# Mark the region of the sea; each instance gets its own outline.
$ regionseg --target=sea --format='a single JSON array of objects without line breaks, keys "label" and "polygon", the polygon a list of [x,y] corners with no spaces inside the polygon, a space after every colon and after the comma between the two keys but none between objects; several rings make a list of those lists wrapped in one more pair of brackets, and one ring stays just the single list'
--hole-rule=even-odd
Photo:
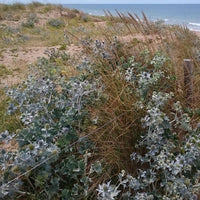
[{"label": "sea", "polygon": [[198,31],[200,31],[200,4],[63,4],[64,7],[67,7],[73,9],[77,9],[82,11],[90,15],[103,16],[105,15],[105,11],[110,11],[113,15],[117,15],[117,14],[116,10],[126,15],[128,12],[132,14],[138,14],[140,17],[143,11],[145,14],[150,20],[155,21],[161,20],[165,23],[167,24],[182,25],[187,27],[191,30]]}]

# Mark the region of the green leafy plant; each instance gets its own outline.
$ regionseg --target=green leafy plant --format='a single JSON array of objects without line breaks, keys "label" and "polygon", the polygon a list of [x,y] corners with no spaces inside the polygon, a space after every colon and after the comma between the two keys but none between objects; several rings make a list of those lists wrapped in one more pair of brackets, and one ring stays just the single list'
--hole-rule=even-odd
[{"label": "green leafy plant", "polygon": [[1,77],[11,74],[11,71],[7,69],[8,68],[4,65],[0,65],[0,77]]},{"label": "green leafy plant", "polygon": [[48,21],[48,25],[52,26],[50,27],[59,28],[57,29],[64,27],[65,25],[64,21],[63,21],[56,19],[52,19]]},{"label": "green leafy plant", "polygon": [[38,22],[38,20],[37,15],[35,13],[31,13],[33,14],[30,14],[27,20],[27,21],[22,23],[22,26],[28,28],[32,28],[36,25],[34,24]]},{"label": "green leafy plant", "polygon": [[89,105],[94,105],[99,98],[101,87],[98,86],[98,82],[94,80],[87,80],[87,76],[83,75],[66,80],[64,77],[60,77],[59,69],[52,63],[45,59],[41,59],[38,63],[36,73],[29,76],[27,80],[21,85],[7,92],[11,100],[8,107],[8,112],[11,114],[17,111],[21,113],[20,119],[25,127],[13,133],[5,131],[0,134],[0,142],[7,143],[14,140],[18,143],[19,148],[12,152],[5,149],[1,150],[0,158],[1,172],[0,197],[5,199],[21,197],[31,199],[52,199],[56,198],[67,199],[80,199],[89,195],[89,187],[91,183],[90,173],[100,173],[100,164],[97,169],[94,164],[91,171],[89,161],[94,145],[87,136],[80,136],[84,132],[91,123],[89,114],[86,108]]},{"label": "green leafy plant", "polygon": [[[138,89],[134,91],[140,98],[135,106],[139,107],[147,113],[141,120],[143,128],[143,133],[140,140],[136,143],[135,148],[136,150],[130,156],[133,162],[138,165],[138,170],[135,174],[126,173],[123,169],[118,178],[118,183],[111,185],[111,181],[99,185],[98,190],[98,199],[104,200],[109,199],[131,199],[135,200],[148,199],[162,199],[166,200],[173,199],[196,199],[200,188],[199,180],[200,174],[199,172],[200,168],[199,162],[200,150],[199,141],[200,131],[199,127],[195,128],[192,128],[188,114],[183,112],[180,102],[175,99],[173,92],[165,92],[157,91],[155,86],[161,80],[166,78],[162,66],[166,59],[162,54],[158,54],[149,62],[154,67],[149,71],[147,73],[147,69],[143,69],[139,74],[135,73],[136,63],[133,63],[133,65],[125,71],[125,79],[131,83],[138,86]],[[154,85],[154,90],[152,94],[147,94],[147,88],[148,90]]]}]

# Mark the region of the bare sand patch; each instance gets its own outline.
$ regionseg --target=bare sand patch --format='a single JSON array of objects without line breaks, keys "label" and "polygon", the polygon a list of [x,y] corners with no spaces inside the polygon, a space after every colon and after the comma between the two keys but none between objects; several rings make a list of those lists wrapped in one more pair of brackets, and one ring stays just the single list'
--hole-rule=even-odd
[{"label": "bare sand patch", "polygon": [[200,37],[200,31],[192,31],[199,37]]},{"label": "bare sand patch", "polygon": [[[0,83],[0,85],[9,86],[15,85],[15,84],[19,83],[24,80],[28,72],[28,66],[35,63],[39,58],[43,57],[47,58],[48,57],[45,53],[46,50],[52,48],[59,49],[60,46],[54,46],[50,47],[21,47],[14,49],[9,48],[5,49],[2,51],[2,55],[0,58],[0,63],[6,66],[12,73],[11,75],[7,75],[5,78],[1,78]],[[81,51],[82,51],[81,47],[80,47],[73,44],[69,46],[68,46],[66,50],[63,52],[65,52],[71,56],[75,57],[79,56]]]}]

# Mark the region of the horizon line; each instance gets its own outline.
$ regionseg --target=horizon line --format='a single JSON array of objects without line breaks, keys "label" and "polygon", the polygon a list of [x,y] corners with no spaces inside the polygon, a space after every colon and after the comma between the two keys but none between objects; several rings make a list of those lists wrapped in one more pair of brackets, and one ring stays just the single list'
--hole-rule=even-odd
[{"label": "horizon line", "polygon": [[[158,5],[192,5],[190,4],[196,5],[200,4],[200,3],[61,3],[59,4],[73,5],[77,5],[75,4],[80,5],[117,5],[115,4],[122,5],[153,5],[151,4]],[[55,3],[50,3],[53,4]]]},{"label": "horizon line", "polygon": [[[63,3],[65,2],[57,3],[41,3],[40,1],[40,3],[45,5],[46,4],[58,5],[62,4],[69,5],[200,5],[200,3]],[[0,2],[0,4],[20,4],[18,3],[26,5],[33,3],[35,1],[27,3],[23,2],[19,2],[19,1],[17,2],[10,3]]]}]

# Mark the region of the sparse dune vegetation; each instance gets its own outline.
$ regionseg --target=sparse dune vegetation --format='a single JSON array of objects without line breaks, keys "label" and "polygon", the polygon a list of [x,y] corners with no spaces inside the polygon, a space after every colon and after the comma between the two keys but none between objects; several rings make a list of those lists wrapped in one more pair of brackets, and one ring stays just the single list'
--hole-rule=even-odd
[{"label": "sparse dune vegetation", "polygon": [[142,12],[142,18],[135,14],[117,12],[117,16],[113,16],[108,10],[103,17],[88,15],[78,10],[65,8],[61,6],[33,2],[27,5],[20,4],[6,5],[0,4],[0,186],[0,199],[45,200],[91,200],[95,199],[104,200],[158,200],[191,200],[199,199],[200,187],[200,71],[200,37],[194,32],[185,27],[168,25],[161,21],[154,22],[150,20]]}]

